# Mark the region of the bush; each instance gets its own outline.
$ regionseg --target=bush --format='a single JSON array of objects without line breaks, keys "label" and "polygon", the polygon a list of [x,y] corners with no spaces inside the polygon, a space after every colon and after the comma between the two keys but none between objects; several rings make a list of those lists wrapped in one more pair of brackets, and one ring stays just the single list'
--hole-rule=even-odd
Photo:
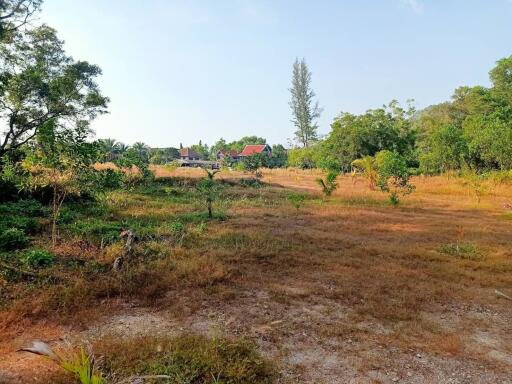
[{"label": "bush", "polygon": [[122,187],[124,174],[120,171],[112,169],[105,169],[94,172],[94,183],[96,188],[101,191],[117,189]]},{"label": "bush", "polygon": [[20,229],[16,228],[10,228],[0,233],[0,249],[8,251],[13,250],[20,249],[24,247],[28,244],[28,239],[24,232]]},{"label": "bush", "polygon": [[22,262],[33,267],[43,267],[52,265],[54,263],[55,255],[50,252],[46,250],[38,249],[34,249],[25,252],[20,258]]}]

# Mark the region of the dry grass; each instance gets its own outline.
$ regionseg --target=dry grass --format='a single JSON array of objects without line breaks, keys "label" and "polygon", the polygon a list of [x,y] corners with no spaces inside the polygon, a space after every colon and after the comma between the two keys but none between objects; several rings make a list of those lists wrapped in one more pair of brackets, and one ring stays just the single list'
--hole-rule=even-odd
[{"label": "dry grass", "polygon": [[[323,200],[315,181],[320,171],[264,170],[261,188],[244,187],[238,184],[251,175],[238,172],[222,171],[215,177],[230,185],[225,191],[222,209],[227,211],[228,220],[208,222],[196,215],[200,205],[185,199],[190,188],[205,173],[198,169],[175,169],[156,168],[157,177],[169,179],[175,191],[170,195],[120,193],[111,207],[112,214],[124,220],[138,220],[159,236],[146,238],[136,246],[134,262],[118,276],[104,270],[88,270],[89,274],[62,272],[65,282],[39,288],[34,305],[40,309],[27,311],[25,300],[35,300],[32,294],[8,309],[7,330],[23,314],[25,325],[36,324],[39,319],[60,324],[86,310],[91,314],[83,323],[90,323],[120,311],[124,302],[168,310],[180,321],[190,321],[209,314],[236,319],[225,322],[224,332],[250,335],[277,357],[287,372],[295,372],[303,382],[329,382],[325,367],[315,365],[303,356],[326,353],[317,349],[344,349],[354,359],[348,364],[358,376],[387,364],[391,356],[369,353],[382,344],[396,353],[396,365],[412,351],[448,359],[444,363],[464,361],[467,369],[483,365],[497,378],[508,369],[504,363],[487,357],[494,350],[509,356],[512,337],[505,325],[512,314],[511,304],[494,296],[494,288],[512,294],[512,253],[509,246],[512,225],[502,204],[512,201],[512,188],[506,185],[492,186],[479,204],[459,179],[452,177],[415,177],[416,190],[396,207],[389,206],[386,194],[369,190],[365,181],[340,176],[338,190],[328,200]],[[77,240],[70,240],[59,247],[58,257],[79,257],[109,263],[123,251],[119,242],[100,249],[93,245],[85,246]],[[478,258],[442,251],[452,249],[454,244],[471,244],[478,252]],[[472,341],[481,328],[498,341],[492,347]],[[304,205],[297,211],[286,198],[291,191],[306,194]],[[177,237],[172,225],[177,219],[185,222],[184,232]],[[14,310],[25,305],[25,311]]]}]

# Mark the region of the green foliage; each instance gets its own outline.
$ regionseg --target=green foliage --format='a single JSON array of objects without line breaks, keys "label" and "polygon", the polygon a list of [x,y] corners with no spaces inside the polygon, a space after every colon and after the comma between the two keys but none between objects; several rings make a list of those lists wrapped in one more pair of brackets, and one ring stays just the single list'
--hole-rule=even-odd
[{"label": "green foliage", "polygon": [[165,148],[161,149],[157,148],[150,151],[150,156],[149,160],[150,164],[157,164],[161,165],[170,163],[179,158],[179,152],[177,148],[168,147],[170,148]]},{"label": "green foliage", "polygon": [[387,150],[401,154],[411,165],[415,163],[414,152],[415,139],[416,135],[409,118],[416,112],[410,104],[405,111],[396,101],[392,101],[387,107],[373,110],[368,110],[365,114],[357,115],[346,113],[341,114],[331,125],[332,130],[321,146],[322,168],[335,169],[346,172],[350,170],[353,161],[364,156],[374,156],[378,151]]},{"label": "green foliage", "polygon": [[374,189],[377,183],[379,176],[375,162],[375,158],[371,156],[367,155],[360,159],[354,160],[351,164],[355,172],[361,175],[368,181],[370,189]]},{"label": "green foliage", "polygon": [[292,122],[296,128],[295,135],[295,140],[304,147],[308,147],[314,143],[318,138],[317,132],[318,126],[316,120],[320,117],[321,111],[317,102],[313,103],[315,94],[311,87],[311,74],[304,59],[300,60],[296,59],[293,65],[292,86],[290,90],[291,95],[290,106],[292,110]]},{"label": "green foliage", "polygon": [[91,183],[97,191],[103,192],[105,191],[117,189],[123,186],[124,177],[124,173],[120,171],[112,169],[104,169],[97,171],[93,172],[91,176]]},{"label": "green foliage", "polygon": [[28,239],[23,230],[16,228],[9,228],[0,233],[0,250],[10,251],[23,248],[28,244]]},{"label": "green foliage", "polygon": [[391,205],[397,205],[399,202],[399,196],[409,194],[414,190],[414,186],[409,183],[410,175],[406,160],[398,154],[388,151],[380,151],[375,157],[375,162],[378,174],[377,184],[382,191],[389,193]]},{"label": "green foliage", "polygon": [[318,146],[313,146],[306,148],[300,148],[290,149],[288,152],[288,166],[297,168],[306,169],[311,169],[316,167],[315,157],[318,150]]},{"label": "green foliage", "polygon": [[293,207],[295,207],[298,212],[301,207],[302,207],[305,201],[306,197],[304,194],[296,193],[290,193],[287,197],[288,201],[291,203]]},{"label": "green foliage", "polygon": [[325,180],[321,178],[317,178],[316,181],[320,186],[322,189],[322,193],[326,196],[331,196],[332,193],[336,190],[338,185],[336,181],[338,174],[337,172],[329,172],[326,177]]},{"label": "green foliage", "polygon": [[46,267],[51,265],[54,263],[55,257],[52,253],[46,250],[38,249],[32,249],[27,251],[26,251],[21,255],[20,260],[24,263],[33,267]]},{"label": "green foliage", "polygon": [[482,256],[481,252],[478,249],[475,245],[468,243],[462,243],[458,242],[456,243],[452,243],[443,245],[439,248],[439,252],[452,256],[467,260],[481,260]]},{"label": "green foliage", "polygon": [[16,156],[16,151],[34,139],[40,129],[50,124],[57,130],[79,126],[87,126],[92,119],[106,110],[108,99],[102,96],[94,79],[101,74],[100,68],[83,61],[75,61],[64,52],[63,42],[58,39],[55,30],[45,25],[33,29],[19,30],[13,34],[10,44],[2,44],[0,48],[0,65],[2,72],[0,79],[0,102],[3,106],[2,122],[8,128],[0,145],[0,159],[6,155],[12,159]]},{"label": "green foliage", "polygon": [[271,158],[266,154],[262,153],[258,153],[250,156],[247,156],[243,158],[242,162],[244,165],[246,170],[250,172],[255,173],[257,172],[259,168],[264,168],[268,166]]},{"label": "green foliage", "polygon": [[213,202],[219,198],[220,191],[222,186],[214,180],[212,175],[211,179],[210,177],[203,179],[197,184],[196,188],[203,200],[205,201],[208,212],[208,218],[211,219],[213,218]]}]

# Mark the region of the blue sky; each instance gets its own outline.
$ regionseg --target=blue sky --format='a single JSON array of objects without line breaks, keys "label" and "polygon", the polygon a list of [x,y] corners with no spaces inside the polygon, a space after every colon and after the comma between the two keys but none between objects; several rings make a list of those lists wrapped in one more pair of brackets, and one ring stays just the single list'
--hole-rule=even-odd
[{"label": "blue sky", "polygon": [[332,119],[342,111],[359,113],[396,99],[403,101],[414,97],[418,109],[448,99],[455,87],[462,85],[488,84],[488,72],[499,58],[512,55],[512,0],[273,0],[212,0],[208,1],[182,0],[45,0],[40,19],[58,29],[60,37],[66,41],[66,49],[77,59],[84,59],[99,65],[104,71],[99,82],[104,93],[111,98],[110,113],[92,123],[98,137],[112,137],[129,144],[139,140],[155,147],[187,145],[203,141],[211,144],[221,136],[230,141],[246,135],[265,136],[269,143],[286,143],[293,135],[294,128],[290,122],[289,91],[292,64],[296,57],[305,57],[313,75],[313,87],[324,111],[319,122],[321,135],[328,133]]}]

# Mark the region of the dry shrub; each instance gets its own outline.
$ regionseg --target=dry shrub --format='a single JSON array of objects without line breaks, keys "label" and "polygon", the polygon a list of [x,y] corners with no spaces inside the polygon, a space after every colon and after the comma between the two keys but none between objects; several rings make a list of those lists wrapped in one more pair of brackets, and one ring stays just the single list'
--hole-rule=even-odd
[{"label": "dry shrub", "polygon": [[116,242],[107,246],[103,249],[102,260],[105,262],[109,263],[113,263],[116,258],[121,257],[125,254],[125,245],[121,242]]},{"label": "dry shrub", "polygon": [[213,256],[194,256],[178,260],[176,265],[178,276],[182,279],[186,281],[189,285],[202,287],[209,286],[222,281],[228,276],[228,272],[223,263]]}]

